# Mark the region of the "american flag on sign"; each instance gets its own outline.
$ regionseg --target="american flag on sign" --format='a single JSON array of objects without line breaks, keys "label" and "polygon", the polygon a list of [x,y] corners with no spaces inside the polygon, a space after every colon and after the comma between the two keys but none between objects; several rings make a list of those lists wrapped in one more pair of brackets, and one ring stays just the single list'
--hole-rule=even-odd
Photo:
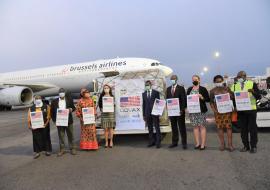
[{"label": "american flag on sign", "polygon": [[109,103],[112,103],[113,102],[113,98],[103,97],[103,100]]},{"label": "american flag on sign", "polygon": [[128,97],[120,97],[120,107],[129,107],[136,106],[140,106],[140,98],[141,100],[140,96],[130,96]]},{"label": "american flag on sign", "polygon": [[92,114],[92,109],[87,108],[89,109],[83,109],[83,113],[88,114]]},{"label": "american flag on sign", "polygon": [[63,115],[64,115],[68,114],[68,110],[67,109],[61,110],[62,109],[58,110],[58,114]]},{"label": "american flag on sign", "polygon": [[34,112],[32,113],[31,114],[32,119],[40,118],[42,115],[41,116],[42,112]]},{"label": "american flag on sign", "polygon": [[230,100],[230,98],[228,94],[225,94],[221,95],[217,95],[216,98],[217,102],[225,102]]},{"label": "american flag on sign", "polygon": [[177,99],[170,99],[166,102],[171,106],[178,105],[178,103]]},{"label": "american flag on sign", "polygon": [[199,97],[197,96],[199,95],[191,95],[193,96],[188,96],[189,103],[190,102],[197,102]]},{"label": "american flag on sign", "polygon": [[236,92],[235,95],[237,99],[243,99],[248,98],[248,93],[244,92]]}]

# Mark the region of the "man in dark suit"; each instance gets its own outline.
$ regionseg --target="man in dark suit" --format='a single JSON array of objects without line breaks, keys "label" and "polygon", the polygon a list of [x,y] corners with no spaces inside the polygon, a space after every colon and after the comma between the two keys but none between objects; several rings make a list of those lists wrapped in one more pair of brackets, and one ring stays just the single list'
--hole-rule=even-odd
[{"label": "man in dark suit", "polygon": [[73,121],[72,112],[75,111],[75,107],[72,98],[66,94],[65,89],[61,88],[59,91],[59,98],[54,99],[51,104],[51,117],[53,122],[56,123],[57,115],[57,109],[69,109],[69,113],[68,126],[57,126],[59,139],[60,150],[58,154],[58,156],[62,156],[64,153],[65,143],[64,141],[65,137],[65,133],[67,133],[68,140],[70,151],[71,149],[71,154],[74,155],[76,154],[74,139]]},{"label": "man in dark suit", "polygon": [[[152,111],[155,100],[156,99],[160,99],[160,96],[158,91],[152,89],[152,86],[151,81],[146,81],[145,86],[145,91],[143,94],[143,116],[149,131],[149,142],[148,147],[152,147],[152,146],[156,145],[156,148],[160,148],[161,146],[161,137],[159,120],[159,116],[151,115]],[[153,127],[153,126],[155,127],[156,135],[154,138]]]},{"label": "man in dark suit", "polygon": [[184,87],[177,84],[178,77],[176,75],[172,75],[171,78],[171,86],[167,88],[167,99],[173,98],[177,98],[179,99],[180,109],[180,116],[171,116],[170,118],[172,130],[172,143],[169,147],[169,148],[173,148],[178,146],[179,137],[179,130],[180,132],[181,136],[182,144],[183,149],[187,149],[187,137],[185,121],[185,110],[187,106],[186,103],[186,92]]}]

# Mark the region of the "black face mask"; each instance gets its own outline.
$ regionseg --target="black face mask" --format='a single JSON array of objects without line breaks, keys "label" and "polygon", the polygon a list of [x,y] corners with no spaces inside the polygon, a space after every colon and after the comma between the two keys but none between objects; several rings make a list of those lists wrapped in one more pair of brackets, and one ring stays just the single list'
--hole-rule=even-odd
[{"label": "black face mask", "polygon": [[199,83],[198,81],[193,81],[193,85],[197,86]]}]

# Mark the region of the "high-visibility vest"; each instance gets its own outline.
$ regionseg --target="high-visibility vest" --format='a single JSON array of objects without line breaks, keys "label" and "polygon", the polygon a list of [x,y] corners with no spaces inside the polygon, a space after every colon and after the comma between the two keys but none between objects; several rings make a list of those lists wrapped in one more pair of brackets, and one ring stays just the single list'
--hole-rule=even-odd
[{"label": "high-visibility vest", "polygon": [[[249,89],[253,89],[253,83],[254,85],[253,81],[249,80],[248,80],[244,82],[244,87],[245,88],[241,89],[241,86],[240,82],[236,82],[238,83],[232,85],[231,87],[231,91],[235,92],[236,91],[248,91]],[[256,102],[256,98],[254,97],[252,93],[249,92],[249,96],[251,101],[252,110],[256,110],[257,108]]]}]

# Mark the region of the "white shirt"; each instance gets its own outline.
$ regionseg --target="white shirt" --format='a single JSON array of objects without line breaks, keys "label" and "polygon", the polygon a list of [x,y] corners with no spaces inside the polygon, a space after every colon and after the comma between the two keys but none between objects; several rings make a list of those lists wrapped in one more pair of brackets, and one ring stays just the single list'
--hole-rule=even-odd
[{"label": "white shirt", "polygon": [[59,98],[59,109],[66,109],[66,103],[65,98],[63,99]]},{"label": "white shirt", "polygon": [[152,89],[148,89],[150,90],[147,90],[147,98],[148,96],[151,97],[152,91]]}]

